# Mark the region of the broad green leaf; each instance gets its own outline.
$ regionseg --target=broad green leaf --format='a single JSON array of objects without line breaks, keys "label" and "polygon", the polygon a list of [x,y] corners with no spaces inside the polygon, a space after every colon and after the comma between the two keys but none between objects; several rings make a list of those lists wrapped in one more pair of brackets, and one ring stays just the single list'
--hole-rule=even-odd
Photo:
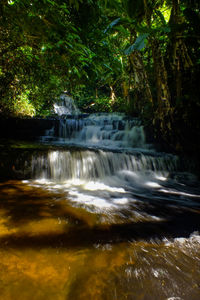
[{"label": "broad green leaf", "polygon": [[104,66],[108,69],[112,71],[112,68],[109,66],[107,66],[109,65],[104,63]]},{"label": "broad green leaf", "polygon": [[150,35],[147,33],[143,34],[142,34],[138,36],[134,44],[133,44],[127,48],[124,52],[126,55],[130,55],[134,50],[142,50],[145,46],[147,41],[147,37]]},{"label": "broad green leaf", "polygon": [[164,17],[164,16],[161,11],[157,10],[155,10],[155,12],[157,15],[157,17],[158,15],[161,21],[164,26],[167,25],[166,21]]},{"label": "broad green leaf", "polygon": [[105,34],[108,30],[109,30],[114,26],[117,24],[118,24],[121,19],[122,18],[118,18],[116,19],[110,23],[104,31]]}]

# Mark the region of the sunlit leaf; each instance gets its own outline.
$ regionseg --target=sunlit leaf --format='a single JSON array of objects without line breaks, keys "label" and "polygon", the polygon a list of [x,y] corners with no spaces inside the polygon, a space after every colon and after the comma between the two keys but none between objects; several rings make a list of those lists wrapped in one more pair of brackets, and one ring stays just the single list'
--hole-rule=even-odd
[{"label": "sunlit leaf", "polygon": [[159,17],[163,25],[166,25],[167,24],[165,20],[164,16],[161,11],[157,10],[155,10],[155,12]]}]

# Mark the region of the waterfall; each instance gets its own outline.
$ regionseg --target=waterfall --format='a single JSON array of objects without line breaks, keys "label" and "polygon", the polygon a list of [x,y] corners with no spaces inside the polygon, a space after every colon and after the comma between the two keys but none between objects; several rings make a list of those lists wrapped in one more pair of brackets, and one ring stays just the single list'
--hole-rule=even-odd
[{"label": "waterfall", "polygon": [[62,143],[66,145],[73,144],[81,146],[90,147],[103,148],[115,150],[118,149],[131,149],[136,148],[149,149],[153,145],[148,145],[145,141],[145,135],[143,126],[141,124],[140,120],[136,118],[134,119],[127,118],[124,114],[92,114],[88,116],[87,115],[73,116],[67,117],[59,120],[59,132],[57,137],[54,128],[51,129],[51,131],[46,132],[46,136],[42,137],[42,141],[45,142],[52,141],[56,144]]},{"label": "waterfall", "polygon": [[66,94],[65,93],[61,94],[59,101],[58,100],[55,104],[54,102],[54,113],[58,115],[58,116],[67,115],[75,115],[80,113],[80,112],[76,106],[73,99]]},{"label": "waterfall", "polygon": [[72,151],[50,151],[48,154],[33,158],[33,173],[36,178],[48,178],[56,180],[77,179],[83,179],[92,180],[103,179],[107,176],[112,176],[121,171],[139,172],[144,171],[164,172],[175,171],[178,165],[178,157],[171,155],[160,155],[156,156],[151,154],[149,155],[145,155],[141,153],[134,154],[106,152],[101,150],[94,151],[82,150],[74,150]]},{"label": "waterfall", "polygon": [[[60,192],[65,195],[68,200],[72,201],[73,205],[82,205],[87,209],[113,210],[124,208],[142,201],[158,202],[165,203],[165,205],[181,205],[185,206],[194,204],[193,200],[199,199],[200,192],[198,187],[198,183],[194,175],[187,172],[183,172],[184,167],[179,158],[175,155],[159,152],[156,151],[153,145],[146,142],[145,132],[140,120],[136,118],[130,118],[122,114],[112,114],[98,113],[100,114],[82,115],[70,115],[59,119],[59,129],[52,128],[41,138],[42,142],[54,147],[52,149],[32,157],[32,176],[35,180],[32,181],[31,185],[41,186],[56,193]],[[136,215],[145,215],[139,210]]]}]

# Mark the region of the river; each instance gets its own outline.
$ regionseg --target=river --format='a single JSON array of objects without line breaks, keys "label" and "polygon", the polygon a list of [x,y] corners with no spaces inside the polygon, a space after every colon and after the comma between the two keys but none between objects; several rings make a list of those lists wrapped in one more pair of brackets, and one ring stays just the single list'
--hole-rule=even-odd
[{"label": "river", "polygon": [[43,136],[38,139],[38,143],[49,146],[48,150],[31,155],[31,176],[22,180],[8,180],[0,183],[0,253],[1,257],[0,268],[0,299],[12,300],[17,299],[62,299],[96,299],[172,300],[186,299],[193,300],[200,300],[200,185],[195,175],[189,172],[184,161],[175,155],[157,151],[155,145],[146,142],[145,131],[139,119],[132,119],[120,114],[93,114],[80,117],[60,118],[59,131],[52,128]]}]

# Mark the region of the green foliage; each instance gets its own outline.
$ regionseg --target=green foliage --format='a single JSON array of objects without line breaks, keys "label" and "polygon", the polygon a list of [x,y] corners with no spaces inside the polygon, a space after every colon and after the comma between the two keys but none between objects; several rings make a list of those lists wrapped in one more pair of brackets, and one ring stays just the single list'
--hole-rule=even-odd
[{"label": "green foliage", "polygon": [[107,112],[121,112],[128,113],[128,105],[126,104],[126,100],[120,97],[117,97],[114,102],[113,102],[111,98],[106,96],[100,96],[97,98],[92,95],[86,94],[78,93],[73,95],[74,100],[75,98],[76,104],[80,110],[81,111],[86,113]]},{"label": "green foliage", "polygon": [[24,92],[20,95],[17,98],[13,104],[13,114],[17,115],[18,116],[28,115],[29,116],[34,116],[36,112],[34,107],[32,103],[30,103],[29,96],[29,91],[25,91],[27,92]]},{"label": "green foliage", "polygon": [[[165,136],[170,126],[175,136],[180,136],[180,132],[176,135],[176,121],[169,125],[168,120],[181,120],[181,115],[185,116],[183,121],[191,124],[190,119],[198,120],[197,112],[200,107],[198,85],[200,74],[200,37],[199,33],[200,7],[199,1],[169,1],[159,0],[153,1],[133,0],[69,0],[31,0],[1,0],[0,5],[0,113],[7,114],[48,115],[55,99],[65,90],[71,92],[81,109],[88,112],[105,111],[123,111],[133,113],[137,110],[145,118],[149,118],[164,129]],[[164,105],[159,106],[157,85],[160,81],[162,86],[167,85],[171,95],[169,99],[170,112],[164,109]],[[148,86],[154,100],[149,102],[143,97]],[[159,69],[154,55],[155,45],[159,48],[158,57]],[[139,52],[138,61],[131,61],[135,54]],[[195,125],[190,129],[196,133]],[[162,74],[167,75],[164,83]]]},{"label": "green foliage", "polygon": [[[61,91],[74,89],[77,83],[87,79],[88,75],[85,69],[92,63],[93,52],[82,43],[80,30],[74,22],[70,14],[70,10],[78,9],[82,1],[71,0],[68,5],[63,1],[36,1],[16,0],[16,1],[0,3],[0,34],[0,53],[1,57],[0,66],[0,111],[13,113],[13,102],[18,102],[19,95],[23,96],[29,89],[30,93],[29,100],[35,108],[36,112],[40,114],[40,111],[50,107],[52,102]],[[14,105],[17,111],[20,106]]]}]

